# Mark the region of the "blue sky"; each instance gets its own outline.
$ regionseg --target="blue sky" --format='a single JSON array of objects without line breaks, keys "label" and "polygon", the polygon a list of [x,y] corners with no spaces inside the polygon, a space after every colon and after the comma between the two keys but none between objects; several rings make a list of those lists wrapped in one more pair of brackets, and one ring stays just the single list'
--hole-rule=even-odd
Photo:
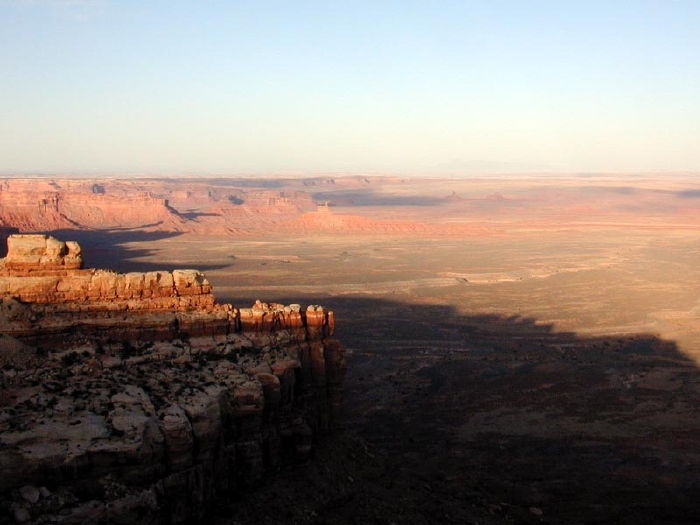
[{"label": "blue sky", "polygon": [[700,1],[395,1],[239,2],[156,0],[0,0],[0,172],[170,173],[225,174],[260,173],[379,172],[419,174],[539,171],[547,172],[684,170],[700,172]]}]

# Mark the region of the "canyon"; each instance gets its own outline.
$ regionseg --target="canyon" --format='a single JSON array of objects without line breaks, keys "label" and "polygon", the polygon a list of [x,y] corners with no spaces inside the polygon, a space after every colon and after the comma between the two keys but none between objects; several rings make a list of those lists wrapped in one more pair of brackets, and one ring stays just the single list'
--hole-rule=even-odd
[{"label": "canyon", "polygon": [[[217,524],[328,523],[698,523],[700,515],[697,499],[700,335],[697,284],[700,274],[700,184],[692,173],[407,178],[395,176],[201,177],[7,177],[0,187],[0,236],[40,234],[52,256],[13,253],[0,269],[0,289],[24,294],[23,299],[2,293],[3,344],[1,417],[28,428],[2,430],[23,439],[43,439],[54,420],[68,430],[88,423],[81,414],[96,413],[95,426],[111,432],[90,439],[97,451],[117,445],[124,410],[137,414],[151,433],[138,464],[154,465],[150,473],[134,475],[137,461],[105,462],[96,479],[84,476],[87,459],[73,463],[71,474],[46,462],[49,482],[16,480],[0,500],[0,519],[73,515],[108,522],[107,504],[124,510],[124,521],[198,519],[209,500],[207,520]],[[167,436],[183,410],[194,436],[207,417],[190,419],[200,396],[217,399],[225,443],[233,443],[228,462],[207,460],[220,452],[216,444],[202,457],[195,450],[170,466]],[[162,489],[175,471],[190,481],[172,504]],[[247,420],[235,406],[251,408],[246,387],[262,393],[257,415]],[[294,376],[293,405],[285,405],[282,385]],[[291,361],[301,363],[293,372],[278,373]],[[2,474],[15,472],[15,463],[2,463]],[[228,387],[228,404],[215,392]],[[21,278],[28,284],[20,289],[11,280]],[[213,478],[229,485],[204,485]],[[77,417],[60,411],[70,405]]]}]

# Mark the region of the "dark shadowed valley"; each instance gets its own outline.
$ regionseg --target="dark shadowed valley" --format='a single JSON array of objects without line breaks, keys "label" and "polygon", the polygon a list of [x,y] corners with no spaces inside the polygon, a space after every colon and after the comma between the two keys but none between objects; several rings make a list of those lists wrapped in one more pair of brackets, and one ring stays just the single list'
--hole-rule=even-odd
[{"label": "dark shadowed valley", "polygon": [[[41,233],[79,242],[87,267],[129,272],[200,270],[220,303],[246,309],[259,300],[271,303],[321,305],[335,315],[335,338],[347,349],[343,399],[331,435],[318,435],[315,450],[292,461],[265,465],[264,481],[222,494],[207,517],[220,524],[499,523],[697,523],[700,519],[700,295],[700,186],[692,176],[590,176],[448,179],[381,177],[130,179],[5,179],[0,182],[0,225],[5,233]],[[19,409],[5,396],[0,396],[1,426]],[[13,523],[19,515],[7,504],[0,522]],[[7,362],[2,372],[5,389],[16,373]]]}]

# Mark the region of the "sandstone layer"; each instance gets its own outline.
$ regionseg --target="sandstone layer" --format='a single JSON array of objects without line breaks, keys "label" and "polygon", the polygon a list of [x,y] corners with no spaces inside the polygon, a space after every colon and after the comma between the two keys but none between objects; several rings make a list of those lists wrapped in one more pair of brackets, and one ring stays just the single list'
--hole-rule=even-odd
[{"label": "sandstone layer", "polygon": [[[408,215],[397,217],[390,211],[392,199],[359,204],[370,216],[357,214],[354,188],[363,188],[378,181],[362,178],[291,181],[234,179],[230,180],[150,179],[116,180],[44,179],[0,179],[0,235],[3,228],[12,228],[25,233],[66,230],[115,232],[119,234],[152,232],[191,233],[210,235],[245,235],[264,232],[292,234],[312,232],[393,235],[481,235],[499,230],[477,222],[466,225],[440,221],[421,222]],[[334,192],[318,193],[318,189],[334,189]],[[393,183],[401,183],[392,179],[386,179]]]},{"label": "sandstone layer", "polygon": [[[143,236],[147,233],[193,233],[201,235],[285,235],[302,233],[450,237],[500,236],[504,234],[527,235],[534,230],[623,227],[629,229],[697,228],[700,217],[697,181],[691,177],[640,176],[615,177],[600,176],[529,178],[485,177],[463,180],[450,178],[406,179],[395,177],[229,178],[22,178],[16,177],[0,179],[0,237],[12,231],[31,232],[102,232],[118,238]],[[638,212],[644,208],[646,218],[640,222]]]},{"label": "sandstone layer", "polygon": [[31,180],[16,180],[11,179],[0,182],[0,214],[3,224],[18,228],[22,231],[35,232],[64,229],[127,228],[155,227],[171,231],[181,231],[186,220],[170,207],[167,200],[153,195],[149,192],[137,189],[127,192],[113,192],[105,191],[104,185],[96,182],[77,181]]},{"label": "sandstone layer", "polygon": [[0,522],[45,522],[80,523],[149,521],[175,523],[204,517],[215,498],[229,498],[259,484],[266,474],[307,457],[318,438],[329,430],[341,398],[345,364],[343,347],[333,339],[334,315],[321,307],[256,303],[251,309],[217,304],[205,276],[194,270],[122,274],[82,268],[79,246],[40,235],[10,237],[7,256],[0,266],[0,473]]}]

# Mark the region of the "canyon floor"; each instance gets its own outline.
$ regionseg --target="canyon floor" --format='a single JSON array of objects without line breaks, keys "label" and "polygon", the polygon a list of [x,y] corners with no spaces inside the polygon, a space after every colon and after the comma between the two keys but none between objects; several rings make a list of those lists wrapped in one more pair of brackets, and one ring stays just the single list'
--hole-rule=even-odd
[{"label": "canyon floor", "polygon": [[[256,300],[324,305],[336,312],[336,336],[349,350],[343,414],[336,432],[309,463],[282,471],[258,491],[222,505],[217,523],[668,523],[700,523],[700,294],[700,193],[692,178],[609,178],[441,180],[380,179],[324,182],[309,190],[315,202],[328,205],[293,217],[295,228],[279,226],[237,231],[244,221],[238,216],[229,233],[114,229],[107,232],[61,229],[60,238],[80,240],[89,266],[144,271],[153,268],[197,268],[205,272],[219,301],[247,307]],[[178,212],[213,222],[203,205],[173,203]],[[285,181],[267,181],[278,191],[285,189]]]}]

